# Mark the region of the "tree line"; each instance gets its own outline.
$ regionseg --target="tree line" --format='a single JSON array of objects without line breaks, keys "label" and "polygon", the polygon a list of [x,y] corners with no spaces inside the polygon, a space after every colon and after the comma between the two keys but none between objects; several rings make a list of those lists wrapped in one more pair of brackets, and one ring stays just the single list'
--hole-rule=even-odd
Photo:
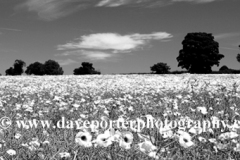
[{"label": "tree line", "polygon": [[[31,64],[26,68],[25,73],[28,75],[36,75],[40,76],[47,75],[63,75],[64,71],[63,71],[62,67],[60,67],[59,63],[53,60],[48,60],[43,64],[39,62],[36,62]],[[20,60],[15,60],[13,67],[11,67],[5,71],[6,75],[16,76],[17,75],[22,75],[24,72],[23,66],[24,68],[26,65],[26,63],[24,61]],[[101,74],[100,72],[95,70],[91,63],[87,62],[83,62],[81,67],[75,69],[74,71],[74,75],[97,74]]]},{"label": "tree line", "polygon": [[[193,33],[188,33],[182,42],[183,48],[179,51],[179,55],[176,59],[178,62],[178,67],[181,67],[182,69],[186,69],[186,71],[176,71],[170,72],[171,68],[166,63],[162,62],[157,63],[150,67],[153,74],[172,74],[189,73],[204,74],[225,73],[225,74],[229,73],[233,74],[236,73],[240,73],[240,70],[229,69],[226,65],[222,66],[218,71],[212,71],[212,67],[215,65],[219,66],[220,60],[225,56],[219,53],[219,43],[214,40],[214,36],[210,33],[198,32]],[[53,60],[49,60],[44,63],[36,62],[29,65],[25,71],[26,75],[63,75],[64,72],[62,68],[59,63]],[[101,74],[100,71],[95,70],[92,63],[87,62],[83,62],[81,66],[73,70],[73,75]],[[23,67],[26,67],[26,63],[21,60],[15,60],[13,67],[11,67],[5,71],[6,75],[10,75],[12,76],[19,75],[23,75],[24,71]],[[240,64],[240,52],[236,58]]]}]

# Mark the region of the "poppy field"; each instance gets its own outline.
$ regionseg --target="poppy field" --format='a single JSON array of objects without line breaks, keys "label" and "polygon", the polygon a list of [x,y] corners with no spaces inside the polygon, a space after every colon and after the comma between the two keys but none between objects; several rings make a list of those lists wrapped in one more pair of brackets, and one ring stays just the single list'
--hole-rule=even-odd
[{"label": "poppy field", "polygon": [[[0,160],[96,160],[100,159],[113,160],[139,160],[144,159],[175,160],[216,160],[236,160],[240,158],[240,84],[240,75],[196,75],[192,74],[172,75],[152,75],[100,75],[68,76],[0,76]],[[216,122],[210,124],[196,123],[201,122]]]}]

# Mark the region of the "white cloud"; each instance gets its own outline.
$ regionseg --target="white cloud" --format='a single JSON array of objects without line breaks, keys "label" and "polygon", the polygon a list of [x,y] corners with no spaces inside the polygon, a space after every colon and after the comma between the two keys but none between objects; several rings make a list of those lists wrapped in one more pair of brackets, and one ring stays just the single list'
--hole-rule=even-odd
[{"label": "white cloud", "polygon": [[208,3],[216,1],[222,1],[220,0],[24,0],[21,4],[16,7],[16,9],[20,9],[25,8],[29,11],[36,12],[41,19],[48,20],[52,20],[67,16],[68,15],[74,13],[74,12],[84,8],[96,6],[94,7],[117,7],[125,5],[135,6],[146,7],[157,7],[172,4],[178,2],[185,2],[198,3],[196,4],[203,3]]},{"label": "white cloud", "polygon": [[72,42],[70,42],[63,45],[58,45],[57,48],[59,50],[65,50],[66,52],[56,55],[65,56],[80,56],[93,60],[104,60],[122,53],[129,53],[129,52],[137,50],[153,40],[163,41],[168,40],[173,37],[171,34],[164,32],[154,32],[150,34],[140,34],[138,33],[126,35],[122,35],[115,33],[99,33],[87,35],[85,35],[80,38],[76,39],[78,41]]},{"label": "white cloud", "polygon": [[83,4],[77,5],[71,5],[73,1],[74,0],[25,0],[25,2],[17,6],[17,8],[26,8],[29,10],[27,11],[32,11],[37,12],[39,17],[45,20],[51,20],[66,16],[67,15],[72,13],[75,11],[76,11],[83,6]]},{"label": "white cloud", "polygon": [[96,5],[100,7],[102,6],[115,7],[116,7],[127,4],[131,2],[131,0],[103,0],[101,1]]},{"label": "white cloud", "polygon": [[55,60],[58,61],[61,66],[70,65],[70,64],[79,63],[71,59],[67,59],[65,60]]},{"label": "white cloud", "polygon": [[55,55],[58,56],[76,56],[80,59],[85,58],[85,59],[96,60],[104,60],[108,58],[112,57],[115,55],[112,53],[108,53],[100,51],[83,50],[82,50],[76,50],[72,51],[68,51],[60,54]]},{"label": "white cloud", "polygon": [[144,45],[151,40],[161,40],[165,39],[172,38],[172,35],[168,33],[164,32],[153,32],[155,33],[147,34],[138,34],[122,35],[115,33],[102,33],[92,34],[84,36],[81,37],[78,42],[70,42],[66,44],[58,46],[58,50],[79,49],[91,49],[106,50],[125,51],[132,50],[136,49],[141,46]]},{"label": "white cloud", "polygon": [[188,2],[201,3],[208,3],[213,2],[218,0],[171,0],[174,2]]},{"label": "white cloud", "polygon": [[148,7],[161,6],[174,3],[177,2],[184,2],[201,3],[208,3],[216,1],[220,1],[218,0],[102,0],[95,6],[102,7],[102,6],[109,7],[116,7],[129,4],[137,5],[140,4],[146,4],[144,5]]},{"label": "white cloud", "polygon": [[83,56],[88,59],[93,60],[104,60],[113,56],[113,54],[105,53],[106,52],[94,51],[89,51],[83,50],[81,51]]}]

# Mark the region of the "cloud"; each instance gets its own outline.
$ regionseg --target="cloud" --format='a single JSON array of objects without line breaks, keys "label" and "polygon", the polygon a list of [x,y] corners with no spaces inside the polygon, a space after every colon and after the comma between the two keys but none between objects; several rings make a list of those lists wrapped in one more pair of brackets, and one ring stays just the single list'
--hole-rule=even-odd
[{"label": "cloud", "polygon": [[216,1],[219,1],[217,0],[171,0],[174,2],[188,2],[201,3],[208,3]]},{"label": "cloud", "polygon": [[79,50],[75,50],[73,51],[69,51],[59,54],[54,55],[57,56],[76,56],[80,59],[85,58],[85,59],[96,60],[104,60],[106,59],[114,56],[114,54],[110,53],[108,53],[100,51]]},{"label": "cloud", "polygon": [[56,56],[81,56],[88,59],[95,60],[105,60],[118,54],[124,53],[128,53],[137,50],[147,44],[151,41],[153,40],[157,41],[161,41],[168,40],[173,37],[172,35],[166,32],[154,32],[150,34],[142,34],[136,33],[134,34],[122,35],[115,33],[100,33],[85,35],[80,38],[76,39],[76,41],[57,46],[57,50],[62,50],[67,51]]},{"label": "cloud", "polygon": [[66,16],[78,10],[83,7],[84,7],[84,0],[79,0],[78,3],[80,4],[76,5],[76,3],[72,3],[75,2],[77,2],[73,0],[25,0],[25,2],[21,4],[16,7],[17,9],[26,8],[29,10],[27,11],[32,11],[37,12],[38,16],[42,19],[47,20],[53,20],[62,17]]},{"label": "cloud", "polygon": [[224,47],[219,47],[222,49],[229,50],[238,51],[240,50],[236,48]]},{"label": "cloud", "polygon": [[136,34],[122,35],[115,33],[99,33],[82,36],[79,40],[77,38],[78,42],[70,42],[66,44],[58,46],[58,50],[77,49],[91,49],[106,50],[125,51],[132,50],[136,49],[141,46],[144,45],[151,40],[161,40],[170,38],[174,37],[170,34],[165,32],[153,32],[155,33],[147,34]]},{"label": "cloud", "polygon": [[23,2],[17,6],[16,5],[16,9],[26,9],[31,12],[36,12],[41,19],[46,20],[54,20],[59,18],[64,17],[77,11],[85,8],[94,7],[117,7],[127,5],[131,6],[148,7],[156,7],[163,6],[176,3],[179,2],[186,2],[199,4],[202,3],[208,3],[217,1],[221,1],[219,0],[22,0],[25,2]]},{"label": "cloud", "polygon": [[116,7],[123,5],[128,4],[132,1],[130,0],[103,0],[99,2],[96,6],[101,7],[101,6]]},{"label": "cloud", "polygon": [[216,1],[220,1],[218,0],[102,0],[95,6],[100,7],[104,6],[107,7],[116,7],[126,5],[140,5],[144,4],[144,6],[149,7],[153,7],[166,5],[171,4],[178,2],[184,2],[201,3],[208,3]]},{"label": "cloud", "polygon": [[85,58],[92,60],[104,60],[113,56],[113,54],[109,53],[102,52],[98,51],[92,51],[82,50],[81,53]]},{"label": "cloud", "polygon": [[240,33],[223,33],[215,35],[214,34],[214,38],[217,39],[223,39],[236,37],[240,36]]},{"label": "cloud", "polygon": [[70,64],[79,63],[71,59],[67,59],[65,60],[55,60],[58,61],[61,66],[70,65]]},{"label": "cloud", "polygon": [[10,28],[0,28],[0,30],[4,30],[13,31],[19,32],[17,31],[22,31],[22,30]]}]

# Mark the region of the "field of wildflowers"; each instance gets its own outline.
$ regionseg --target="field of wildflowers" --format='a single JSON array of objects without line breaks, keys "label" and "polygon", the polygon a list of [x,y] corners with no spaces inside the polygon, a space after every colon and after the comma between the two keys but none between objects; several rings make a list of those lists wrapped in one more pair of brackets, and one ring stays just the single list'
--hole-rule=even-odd
[{"label": "field of wildflowers", "polygon": [[[195,160],[235,160],[240,159],[240,107],[240,75],[202,75],[184,74],[182,75],[109,75],[73,76],[39,76],[0,77],[0,131],[0,160],[69,160],[96,159],[129,160],[136,159]],[[123,119],[129,121],[139,119],[146,123],[151,119],[170,122],[158,127],[142,127],[138,131],[136,123],[130,128],[128,123],[123,123],[119,126],[114,123],[113,127],[105,128],[97,127],[97,123],[90,123],[87,127],[79,123],[83,122],[116,120]],[[38,123],[37,127],[30,124],[30,120],[48,120],[56,126],[63,116],[68,122],[64,127],[44,127]],[[214,128],[209,126],[204,128],[188,121],[207,121],[220,120],[219,126]],[[173,122],[181,122],[185,122],[180,125],[173,127]],[[78,121],[79,125],[70,123],[70,120],[74,122]],[[23,120],[25,123],[15,123]]]}]

